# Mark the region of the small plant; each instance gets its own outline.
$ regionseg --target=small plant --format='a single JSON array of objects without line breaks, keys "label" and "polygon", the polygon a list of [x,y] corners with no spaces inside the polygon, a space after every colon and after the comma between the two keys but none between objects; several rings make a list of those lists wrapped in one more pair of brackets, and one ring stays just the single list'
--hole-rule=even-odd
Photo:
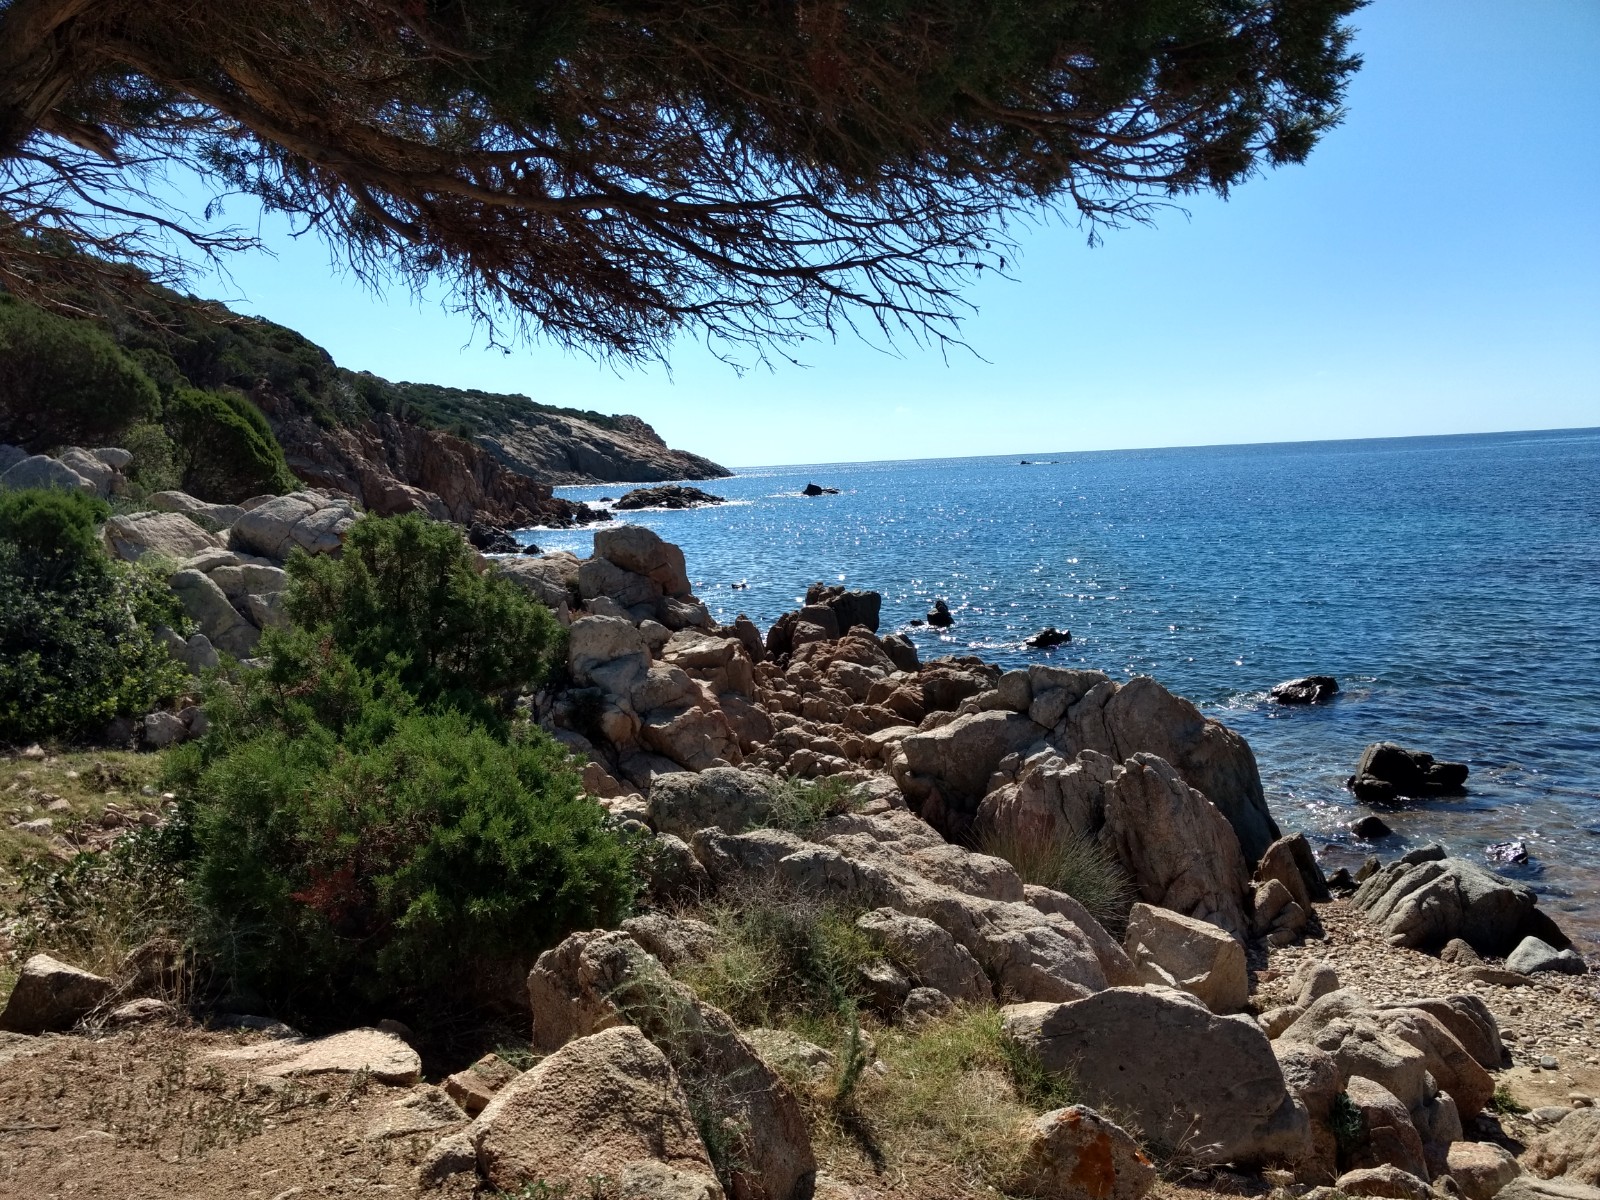
[{"label": "small plant", "polygon": [[1070,895],[1085,907],[1106,929],[1119,933],[1125,926],[1136,893],[1121,863],[1097,840],[1069,831],[1032,837],[1008,825],[988,828],[979,839],[978,849],[983,853],[1004,859],[1012,864],[1024,883],[1038,885]]},{"label": "small plant", "polygon": [[1360,1109],[1345,1090],[1335,1095],[1330,1114],[1330,1126],[1340,1155],[1348,1155],[1365,1143],[1368,1135],[1365,1120]]},{"label": "small plant", "polygon": [[770,827],[804,835],[830,817],[858,809],[861,803],[850,780],[837,777],[824,777],[814,780],[789,777],[782,780],[774,790],[771,807],[766,823]]},{"label": "small plant", "polygon": [[1521,1115],[1530,1112],[1529,1107],[1515,1098],[1508,1085],[1502,1083],[1497,1085],[1491,1099],[1485,1107],[1499,1115]]}]

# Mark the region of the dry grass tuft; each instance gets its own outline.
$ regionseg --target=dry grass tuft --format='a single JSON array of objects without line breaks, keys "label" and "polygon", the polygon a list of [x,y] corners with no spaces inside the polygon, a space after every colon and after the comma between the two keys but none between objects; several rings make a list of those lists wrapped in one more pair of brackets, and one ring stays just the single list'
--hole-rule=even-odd
[{"label": "dry grass tuft", "polygon": [[1087,909],[1106,929],[1119,932],[1125,927],[1128,913],[1136,895],[1129,877],[1114,855],[1096,840],[1070,832],[1036,838],[1004,827],[987,829],[978,840],[978,851],[1010,862],[1025,883],[1038,885],[1070,895]]}]

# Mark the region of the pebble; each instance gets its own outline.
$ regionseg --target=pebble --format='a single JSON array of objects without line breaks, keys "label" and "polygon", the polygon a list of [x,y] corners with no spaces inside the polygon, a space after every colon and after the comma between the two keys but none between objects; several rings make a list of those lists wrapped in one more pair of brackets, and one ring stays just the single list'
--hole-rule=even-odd
[{"label": "pebble", "polygon": [[1573,1092],[1568,1095],[1569,1102],[1576,1108],[1593,1107],[1594,1101],[1592,1097],[1584,1093],[1578,1092]]},{"label": "pebble", "polygon": [[1553,1071],[1559,1069],[1559,1063],[1557,1059],[1551,1056],[1546,1055],[1541,1057],[1539,1061],[1539,1065],[1543,1070]]}]

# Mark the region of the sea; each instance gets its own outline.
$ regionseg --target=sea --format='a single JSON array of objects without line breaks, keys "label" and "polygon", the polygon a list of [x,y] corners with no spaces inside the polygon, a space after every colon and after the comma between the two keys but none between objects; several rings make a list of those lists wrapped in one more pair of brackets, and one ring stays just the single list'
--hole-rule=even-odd
[{"label": "sea", "polygon": [[[1040,662],[1097,668],[1121,679],[1148,674],[1246,736],[1258,759],[1270,807],[1285,831],[1306,831],[1327,870],[1433,842],[1531,885],[1588,952],[1600,951],[1600,428],[1522,433],[1096,452],[1042,451],[1013,456],[757,467],[702,485],[730,502],[716,507],[622,514],[684,548],[695,591],[722,622],[744,612],[764,628],[818,580],[882,593],[882,629],[909,634],[923,658],[971,653],[1008,667]],[[1374,844],[1354,839],[1348,825],[1369,812],[1344,787],[1365,744],[1384,739],[1471,766],[1466,794],[1379,811],[1394,833]],[[1331,704],[1289,709],[1268,701],[1272,684],[1309,673],[1335,675],[1341,690]],[[542,548],[591,552],[592,529],[523,531]],[[1024,641],[1047,625],[1072,632],[1070,645],[1033,650]],[[559,494],[593,503],[622,492],[617,484],[559,489]],[[944,630],[916,623],[943,597],[956,621]],[[804,496],[807,483],[838,489],[837,495]]]}]

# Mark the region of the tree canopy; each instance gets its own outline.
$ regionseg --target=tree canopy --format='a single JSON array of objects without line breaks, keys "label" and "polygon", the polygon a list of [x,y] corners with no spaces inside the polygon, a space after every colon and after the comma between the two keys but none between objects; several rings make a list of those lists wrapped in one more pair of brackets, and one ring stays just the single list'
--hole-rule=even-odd
[{"label": "tree canopy", "polygon": [[1056,210],[1098,228],[1150,217],[1154,206],[1200,192],[1222,193],[1263,167],[1301,161],[1334,122],[1356,59],[1345,20],[1364,0],[424,0],[253,0],[246,4],[196,4],[189,0],[0,0],[0,286],[49,305],[75,305],[86,284],[127,287],[144,272],[169,281],[195,253],[222,254],[251,240],[163,205],[160,175],[175,162],[320,232],[362,278],[446,283],[453,302],[500,334],[533,331],[607,356],[657,355],[684,330],[736,351],[852,326],[946,338],[971,272],[1005,268],[1014,219]]}]

